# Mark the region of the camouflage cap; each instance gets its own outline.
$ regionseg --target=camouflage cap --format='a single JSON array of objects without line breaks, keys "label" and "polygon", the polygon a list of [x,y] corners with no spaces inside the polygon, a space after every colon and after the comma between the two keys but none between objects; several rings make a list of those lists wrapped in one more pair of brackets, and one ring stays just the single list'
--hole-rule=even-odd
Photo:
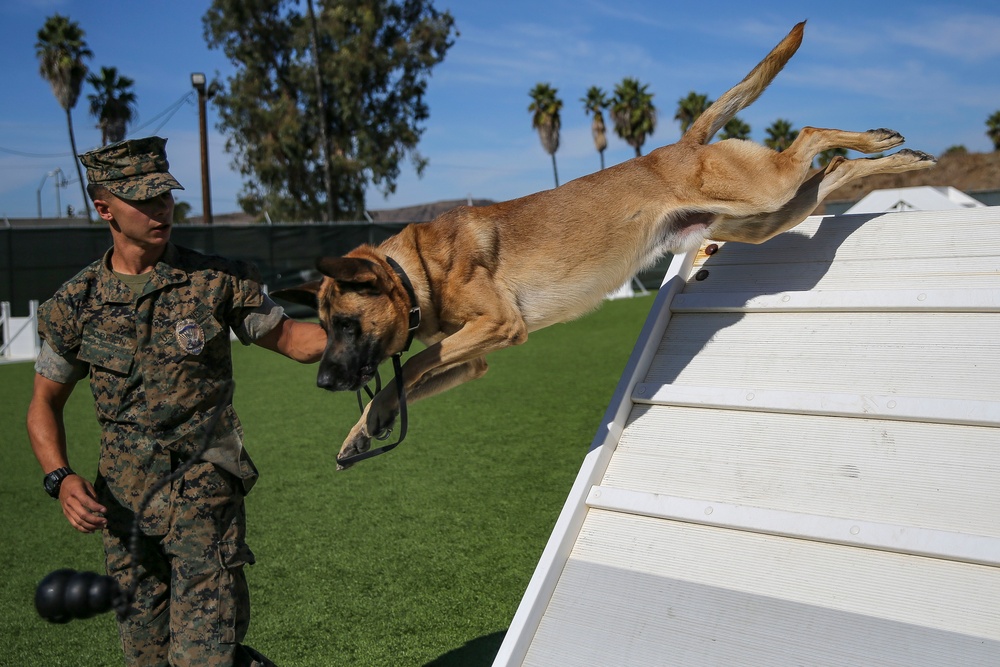
[{"label": "camouflage cap", "polygon": [[89,183],[103,186],[117,196],[127,200],[144,200],[153,198],[173,189],[184,189],[169,172],[165,149],[166,139],[154,137],[121,141],[80,155],[81,162],[87,169],[87,178]]}]

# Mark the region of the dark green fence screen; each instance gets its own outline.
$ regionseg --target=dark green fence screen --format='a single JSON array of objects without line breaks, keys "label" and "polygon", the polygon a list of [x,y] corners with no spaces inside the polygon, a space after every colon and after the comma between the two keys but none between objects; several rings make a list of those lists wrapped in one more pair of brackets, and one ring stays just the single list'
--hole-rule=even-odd
[{"label": "dark green fence screen", "polygon": [[[261,271],[265,283],[271,290],[299,284],[313,268],[317,257],[332,255],[341,255],[364,243],[378,244],[403,228],[405,223],[342,224],[214,226],[176,226],[171,234],[173,243],[200,251],[254,262]],[[111,238],[106,226],[89,227],[20,227],[0,229],[0,301],[10,302],[13,316],[27,316],[29,300],[45,301],[66,281],[91,262],[100,258],[111,244]],[[637,277],[650,290],[658,286],[668,263],[668,258]]]}]

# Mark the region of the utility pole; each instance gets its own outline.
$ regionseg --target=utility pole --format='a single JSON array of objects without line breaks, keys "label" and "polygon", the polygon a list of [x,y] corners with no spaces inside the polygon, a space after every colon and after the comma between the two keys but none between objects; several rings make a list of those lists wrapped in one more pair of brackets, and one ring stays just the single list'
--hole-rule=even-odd
[{"label": "utility pole", "polygon": [[204,73],[191,73],[191,82],[197,92],[198,100],[200,134],[203,212],[204,224],[209,225],[213,224],[211,202],[207,131],[206,108],[207,93],[206,88],[206,78]]}]

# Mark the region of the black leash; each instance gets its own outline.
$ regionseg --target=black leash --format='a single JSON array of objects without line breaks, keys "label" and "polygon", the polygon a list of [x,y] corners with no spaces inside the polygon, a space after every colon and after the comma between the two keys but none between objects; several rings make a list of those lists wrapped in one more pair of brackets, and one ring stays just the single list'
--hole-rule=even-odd
[{"label": "black leash", "polygon": [[138,571],[141,539],[140,516],[150,504],[154,496],[167,485],[179,479],[196,463],[202,460],[202,456],[213,442],[212,434],[227,406],[231,404],[234,396],[234,383],[231,379],[226,384],[217,402],[213,414],[199,427],[202,432],[201,442],[197,450],[184,460],[170,474],[156,482],[146,493],[133,519],[129,543],[130,563],[130,582],[128,590],[124,591],[122,599],[116,601],[115,610],[119,621],[123,621],[128,613],[128,608],[134,600],[139,582]]},{"label": "black leash", "polygon": [[[394,449],[404,440],[407,432],[407,411],[405,389],[403,381],[401,355],[408,351],[421,320],[421,312],[412,284],[402,267],[390,257],[386,256],[386,261],[398,276],[407,294],[410,304],[408,324],[408,335],[406,343],[402,350],[392,356],[392,360],[399,412],[400,427],[398,440],[394,443],[342,458],[336,458],[339,465],[348,465],[371,458]],[[373,392],[367,385],[362,389],[372,399],[382,388],[380,374],[376,371],[375,381],[376,387]],[[372,436],[378,440],[386,440],[392,432],[391,426]],[[360,412],[364,412],[362,390],[358,390],[357,395]]]}]

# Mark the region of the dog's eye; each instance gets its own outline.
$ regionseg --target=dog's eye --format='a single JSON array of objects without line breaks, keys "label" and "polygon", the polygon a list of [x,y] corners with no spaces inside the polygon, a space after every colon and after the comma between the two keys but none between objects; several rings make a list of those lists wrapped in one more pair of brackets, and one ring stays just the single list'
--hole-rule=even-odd
[{"label": "dog's eye", "polygon": [[354,335],[357,331],[359,327],[358,321],[352,318],[338,317],[339,318],[334,318],[331,324],[334,331],[342,335],[349,336]]}]

